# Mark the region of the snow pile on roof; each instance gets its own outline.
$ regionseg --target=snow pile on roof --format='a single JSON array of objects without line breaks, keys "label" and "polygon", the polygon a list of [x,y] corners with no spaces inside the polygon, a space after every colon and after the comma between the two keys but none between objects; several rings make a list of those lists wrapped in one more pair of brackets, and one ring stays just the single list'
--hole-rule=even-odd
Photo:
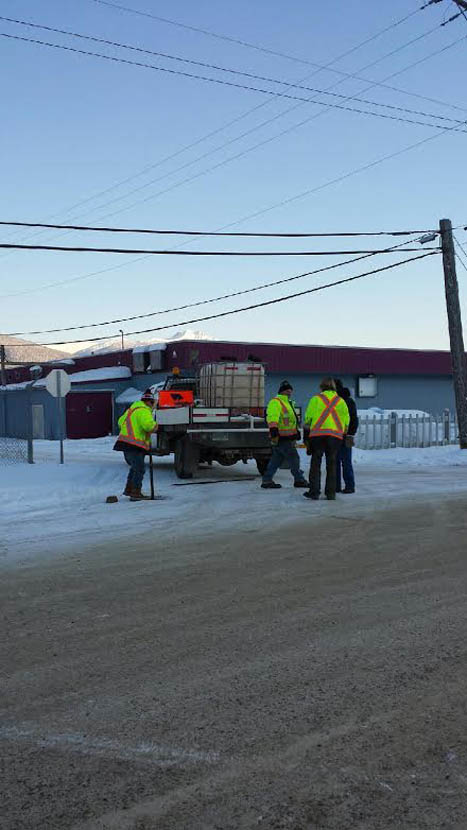
[{"label": "snow pile on roof", "polygon": [[131,404],[136,400],[140,399],[143,391],[134,387],[129,387],[126,389],[115,398],[115,403],[120,404]]},{"label": "snow pile on roof", "polygon": [[[145,347],[183,340],[212,341],[216,339],[202,331],[187,329],[178,331],[172,337],[162,338],[155,336],[142,339],[138,339],[125,336],[124,341],[124,349],[136,348],[140,351],[145,351],[150,349],[140,347]],[[82,357],[118,351],[122,351],[121,337],[113,337],[98,343],[93,343],[86,347],[73,353],[73,357]]]},{"label": "snow pile on roof", "polygon": [[133,349],[133,353],[143,353],[157,351],[165,351],[167,347],[167,342],[157,342],[155,343],[142,345],[138,346]]},{"label": "snow pile on roof", "polygon": [[[71,383],[74,384],[88,382],[121,379],[127,379],[131,377],[131,371],[128,367],[116,366],[118,367],[113,366],[109,367],[105,367],[83,371],[72,374],[69,375]],[[45,387],[46,383],[46,378],[42,378],[35,383],[35,387]]]}]

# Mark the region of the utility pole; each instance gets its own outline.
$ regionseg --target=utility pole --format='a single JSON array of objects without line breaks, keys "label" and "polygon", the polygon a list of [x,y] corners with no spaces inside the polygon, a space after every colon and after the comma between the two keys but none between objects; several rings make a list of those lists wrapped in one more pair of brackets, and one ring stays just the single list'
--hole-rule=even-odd
[{"label": "utility pole", "polygon": [[119,331],[121,335],[121,350],[124,351],[124,332],[123,330],[119,330]]},{"label": "utility pole", "polygon": [[461,449],[467,449],[467,379],[466,364],[458,286],[456,270],[455,253],[452,230],[452,222],[448,219],[442,219],[440,222],[441,242],[444,272],[446,301],[451,352],[453,380],[459,431],[459,443]]},{"label": "utility pole", "polygon": [[1,385],[6,387],[6,366],[5,368],[6,361],[5,346],[0,344],[0,355],[1,377]]}]

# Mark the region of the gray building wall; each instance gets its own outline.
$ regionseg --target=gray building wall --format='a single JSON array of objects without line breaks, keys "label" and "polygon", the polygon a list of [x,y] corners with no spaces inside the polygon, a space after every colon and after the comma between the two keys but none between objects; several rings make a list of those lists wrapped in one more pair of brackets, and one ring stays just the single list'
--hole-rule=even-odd
[{"label": "gray building wall", "polygon": [[[359,398],[355,393],[356,404],[359,410],[367,409],[371,407],[379,407],[385,409],[418,409],[434,414],[439,414],[445,409],[455,412],[454,395],[451,378],[440,376],[378,376],[377,396]],[[294,388],[294,399],[299,406],[305,407],[310,397],[318,392],[322,375],[289,375],[287,378]],[[277,374],[269,374],[266,379],[266,395],[267,399],[276,394],[280,383],[284,378]],[[358,377],[345,375],[340,378],[348,388],[358,391]]]},{"label": "gray building wall", "polygon": [[[375,407],[386,409],[418,409],[434,414],[440,414],[445,409],[455,412],[455,403],[451,376],[399,376],[379,376],[376,397],[355,398],[359,410]],[[0,390],[0,435],[7,434],[13,437],[25,437],[27,433],[27,394],[22,390],[9,391],[5,393]],[[149,386],[165,379],[167,372],[136,375],[128,379],[73,385],[73,391],[113,391],[114,399],[127,388],[134,387],[143,391]],[[54,440],[59,439],[59,425],[57,401],[44,390],[34,388],[31,392],[31,403],[43,405],[44,411],[45,439]],[[298,406],[305,408],[310,397],[318,392],[321,375],[291,374],[287,378],[294,388],[294,398]],[[284,377],[276,373],[271,373],[266,376],[266,401],[276,394],[279,386]],[[354,376],[342,376],[343,384],[358,392],[358,378]],[[127,406],[114,404],[114,431],[118,432],[117,421]]]}]

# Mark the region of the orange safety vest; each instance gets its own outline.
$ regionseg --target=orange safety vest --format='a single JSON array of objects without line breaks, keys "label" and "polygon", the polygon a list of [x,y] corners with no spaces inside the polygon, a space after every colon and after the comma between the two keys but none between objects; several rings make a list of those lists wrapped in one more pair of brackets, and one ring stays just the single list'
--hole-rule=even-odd
[{"label": "orange safety vest", "polygon": [[[324,405],[324,408],[317,420],[312,426],[310,433],[310,437],[318,437],[329,436],[342,439],[345,431],[344,426],[340,418],[336,408],[341,399],[337,394],[332,399],[328,399],[324,394],[319,394],[318,396]],[[328,418],[331,418],[334,424],[333,428],[330,424],[324,426]]]}]

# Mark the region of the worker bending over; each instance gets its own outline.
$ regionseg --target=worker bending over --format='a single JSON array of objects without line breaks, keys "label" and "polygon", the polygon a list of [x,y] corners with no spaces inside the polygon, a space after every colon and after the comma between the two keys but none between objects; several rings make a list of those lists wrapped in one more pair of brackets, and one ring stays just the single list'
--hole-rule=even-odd
[{"label": "worker bending over", "polygon": [[303,496],[315,500],[319,499],[320,493],[321,463],[324,454],[326,458],[326,479],[325,492],[327,500],[334,500],[336,495],[336,473],[337,455],[348,428],[350,419],[348,408],[345,402],[336,392],[335,382],[333,378],[327,377],[321,381],[320,386],[321,392],[310,399],[305,415],[304,426],[304,439],[307,449],[307,454],[312,455],[309,476],[310,490]]},{"label": "worker bending over", "polygon": [[272,455],[262,481],[262,489],[278,489],[282,487],[272,479],[284,460],[288,462],[294,481],[294,487],[308,487],[303,472],[300,468],[300,458],[295,446],[295,441],[301,438],[298,423],[298,419],[291,398],[293,389],[289,381],[283,381],[279,388],[277,396],[270,401],[267,408],[266,418],[269,429],[272,451]]},{"label": "worker bending over", "polygon": [[148,389],[144,393],[139,401],[133,403],[118,420],[120,432],[113,449],[118,451],[122,451],[126,462],[130,467],[123,495],[129,496],[131,501],[137,501],[150,498],[142,494],[141,488],[145,472],[145,456],[151,449],[151,434],[157,431],[157,424],[153,417],[152,412],[155,402],[152,392]]}]

